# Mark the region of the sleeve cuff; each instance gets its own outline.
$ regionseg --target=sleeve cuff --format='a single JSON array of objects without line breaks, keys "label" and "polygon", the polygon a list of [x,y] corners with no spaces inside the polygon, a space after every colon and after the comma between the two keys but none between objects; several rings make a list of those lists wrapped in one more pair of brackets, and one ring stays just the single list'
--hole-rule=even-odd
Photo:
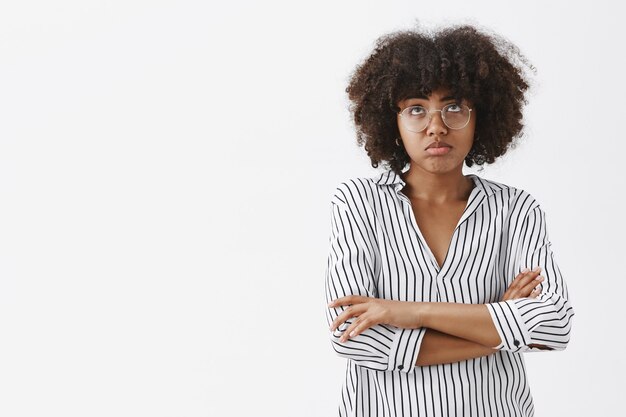
[{"label": "sleeve cuff", "polygon": [[427,329],[426,326],[414,329],[399,329],[394,338],[389,355],[388,371],[397,371],[410,374],[414,373],[418,355],[423,338]]},{"label": "sleeve cuff", "polygon": [[530,333],[513,299],[500,302],[486,304],[487,308],[502,342],[492,349],[505,350],[515,352],[523,352],[532,349],[527,346],[530,342],[531,338]]}]

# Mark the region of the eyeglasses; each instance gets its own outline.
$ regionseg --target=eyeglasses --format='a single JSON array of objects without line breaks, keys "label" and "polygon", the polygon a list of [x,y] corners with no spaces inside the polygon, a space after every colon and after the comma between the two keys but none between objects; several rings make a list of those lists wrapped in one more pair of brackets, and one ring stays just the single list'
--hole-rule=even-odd
[{"label": "eyeglasses", "polygon": [[472,109],[463,104],[452,103],[445,106],[440,110],[435,110],[427,111],[423,106],[415,105],[407,107],[398,113],[399,114],[406,129],[413,132],[418,133],[424,130],[430,122],[431,118],[431,112],[441,111],[442,119],[445,125],[451,129],[463,129],[469,122]]}]

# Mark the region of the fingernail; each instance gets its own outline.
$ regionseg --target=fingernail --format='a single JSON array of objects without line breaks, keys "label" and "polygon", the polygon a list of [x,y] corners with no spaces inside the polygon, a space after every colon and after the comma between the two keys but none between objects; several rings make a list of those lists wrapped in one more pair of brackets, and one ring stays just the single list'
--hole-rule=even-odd
[{"label": "fingernail", "polygon": [[328,303],[328,307],[332,307],[334,305],[334,301],[330,301],[332,302]]},{"label": "fingernail", "polygon": [[530,269],[529,268],[525,268],[520,272],[525,273],[530,271]]},{"label": "fingernail", "polygon": [[544,277],[540,275],[535,278],[537,280],[543,280],[544,278]]},{"label": "fingernail", "polygon": [[352,331],[350,334],[351,337],[354,337],[355,335],[355,331]]},{"label": "fingernail", "polygon": [[533,271],[534,272],[539,272],[541,271],[541,267],[539,266],[538,266],[534,268]]}]

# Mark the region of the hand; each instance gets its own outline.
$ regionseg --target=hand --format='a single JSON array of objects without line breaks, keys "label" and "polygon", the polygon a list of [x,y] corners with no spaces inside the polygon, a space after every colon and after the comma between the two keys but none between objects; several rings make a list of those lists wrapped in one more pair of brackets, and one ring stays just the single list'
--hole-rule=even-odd
[{"label": "hand", "polygon": [[[503,297],[502,301],[510,299],[526,297],[535,298],[541,293],[541,284],[544,280],[544,277],[539,275],[541,271],[540,267],[536,267],[534,271],[529,271],[527,268],[518,274],[509,287]],[[527,346],[547,350],[552,350],[554,349],[540,344],[530,344]]]},{"label": "hand", "polygon": [[541,271],[540,266],[531,271],[527,268],[521,271],[512,282],[505,293],[501,301],[526,297],[535,298],[541,293],[541,283],[544,279],[544,277],[539,275]]},{"label": "hand", "polygon": [[345,331],[339,341],[344,342],[350,337],[356,336],[368,328],[377,324],[387,324],[402,328],[417,328],[421,327],[421,315],[417,302],[408,302],[375,298],[355,295],[349,295],[335,300],[327,306],[334,307],[349,305],[332,323],[330,330],[333,331],[342,323],[352,317],[357,317]]}]

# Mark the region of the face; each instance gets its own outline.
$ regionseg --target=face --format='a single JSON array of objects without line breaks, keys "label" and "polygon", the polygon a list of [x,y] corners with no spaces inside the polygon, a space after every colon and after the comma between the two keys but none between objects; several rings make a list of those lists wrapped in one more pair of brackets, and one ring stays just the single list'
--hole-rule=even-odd
[{"label": "face", "polygon": [[[448,90],[440,89],[435,91],[427,98],[411,98],[400,101],[397,106],[403,111],[406,107],[418,105],[430,112],[431,119],[427,126],[420,132],[415,132],[408,129],[402,117],[398,114],[397,120],[402,142],[410,158],[411,169],[419,168],[434,174],[449,173],[458,170],[461,174],[464,160],[471,149],[473,143],[476,119],[476,112],[471,103],[465,100],[458,104],[464,104],[471,108],[469,122],[465,126],[459,129],[451,129],[443,121],[441,112],[432,110],[441,110],[444,106],[455,103],[454,98],[449,97]],[[437,149],[427,147],[437,143],[446,147]],[[421,109],[415,109],[414,114],[419,114]],[[460,108],[453,107],[452,110]]]}]

